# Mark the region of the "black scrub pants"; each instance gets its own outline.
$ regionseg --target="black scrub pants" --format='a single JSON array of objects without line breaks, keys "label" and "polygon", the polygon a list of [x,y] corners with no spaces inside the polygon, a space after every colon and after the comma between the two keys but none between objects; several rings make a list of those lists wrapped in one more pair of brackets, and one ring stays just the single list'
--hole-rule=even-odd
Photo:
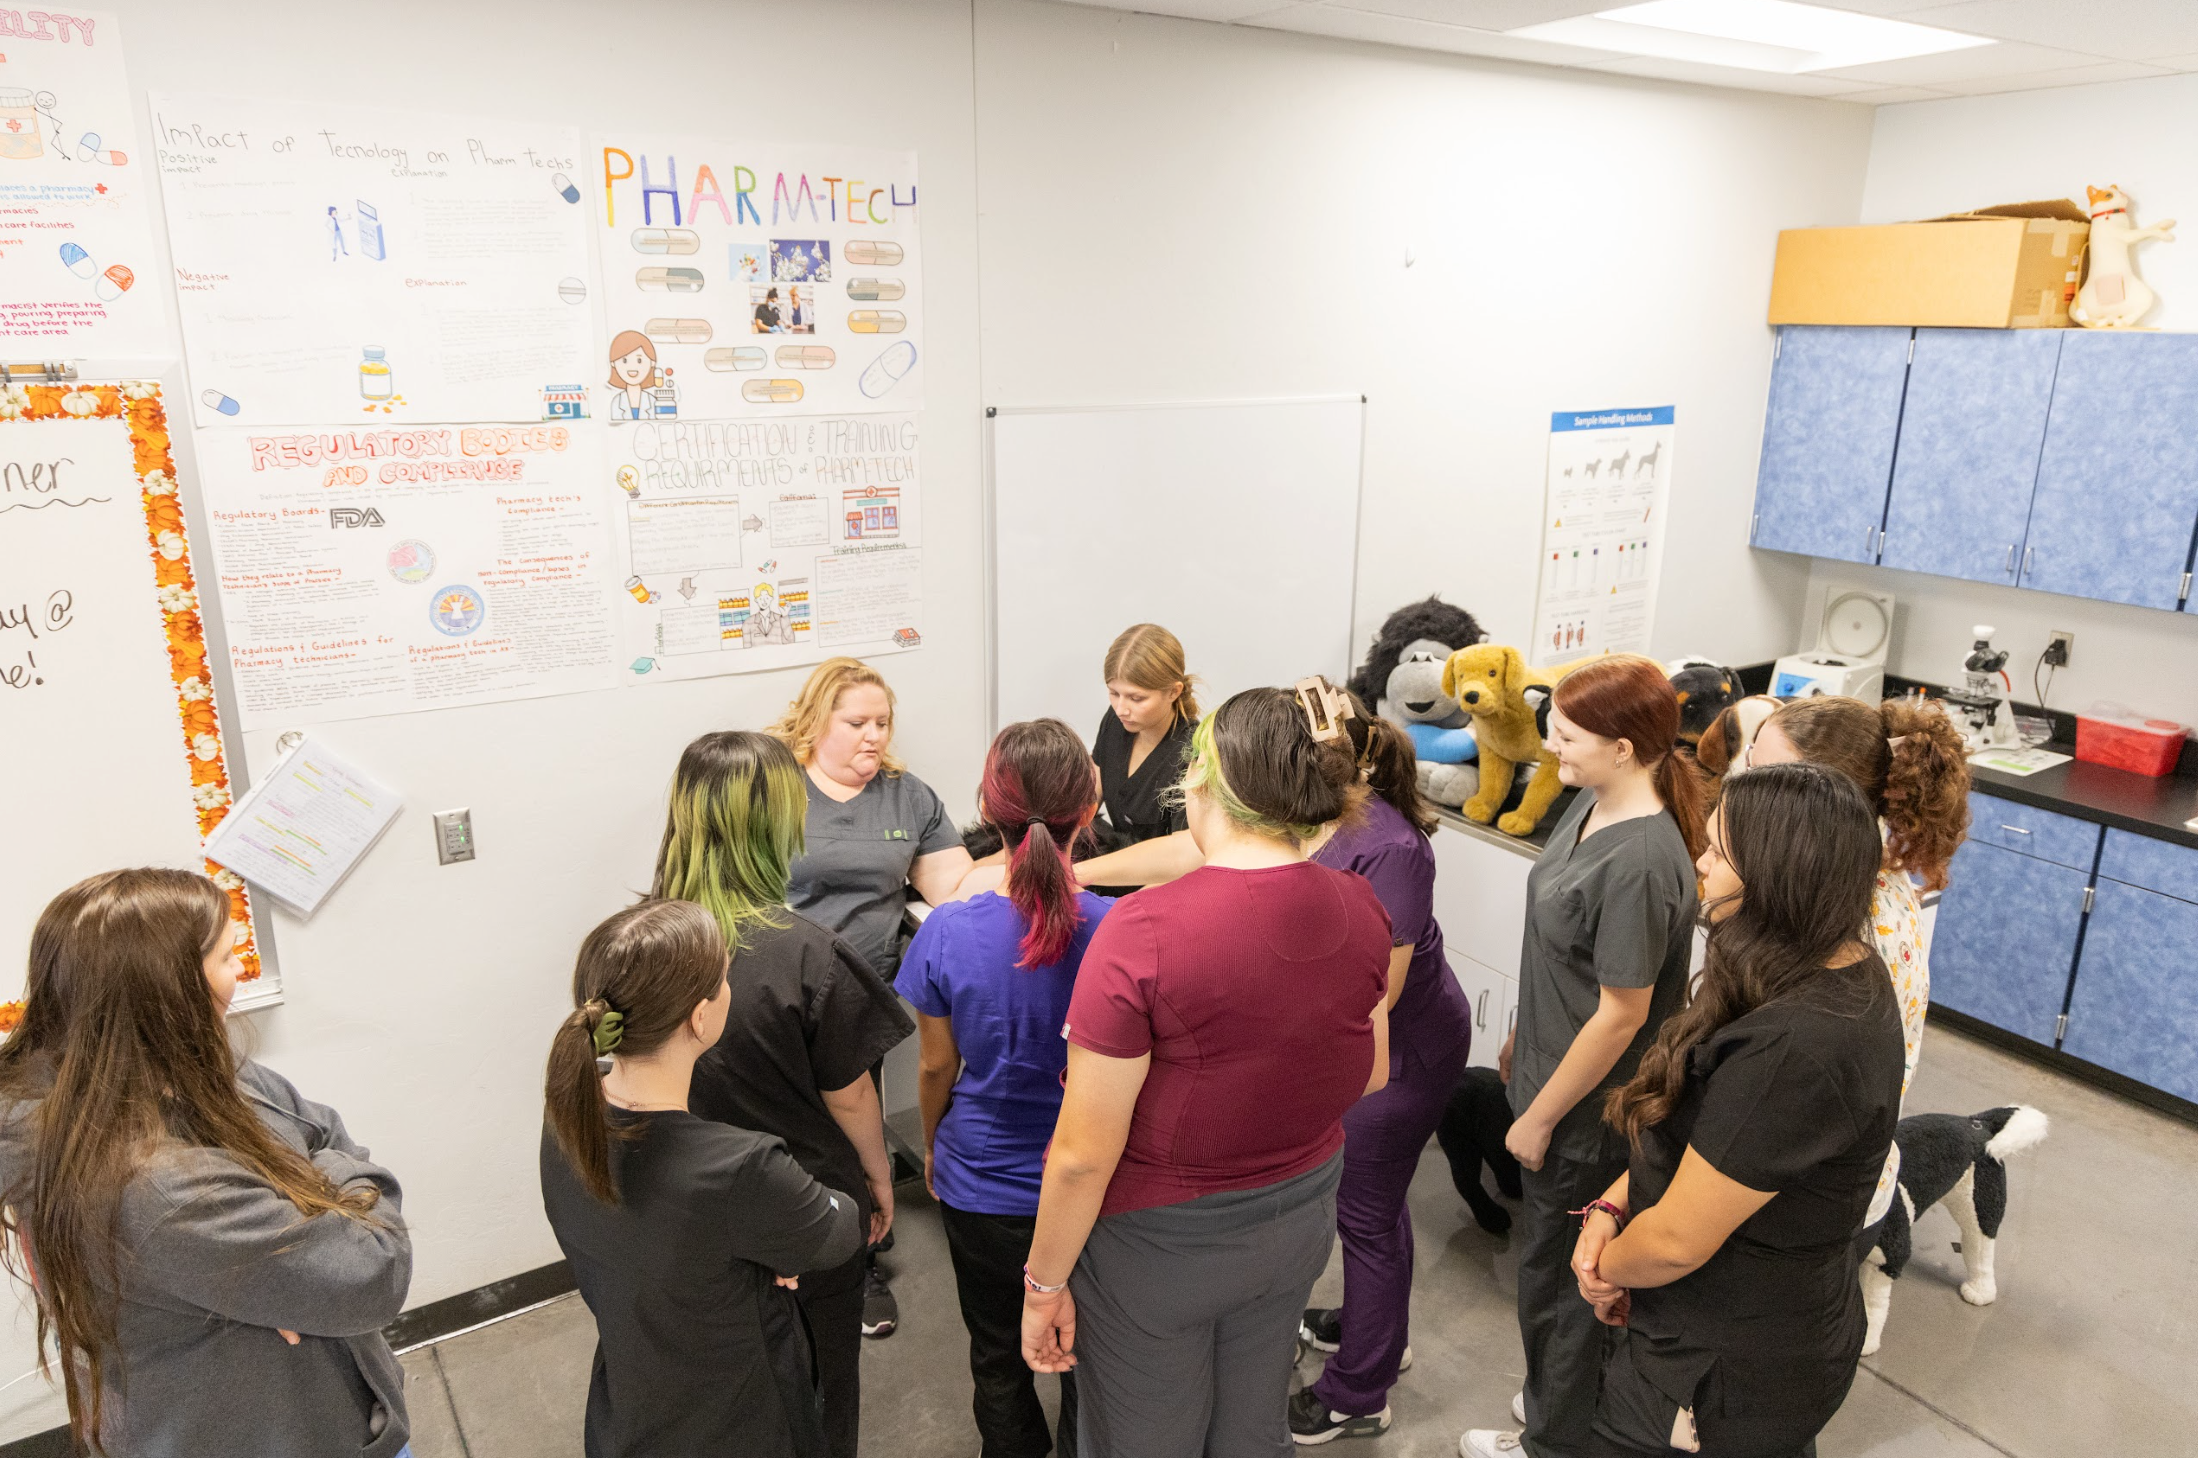
[{"label": "black scrub pants", "polygon": [[796,1294],[810,1326],[815,1345],[816,1377],[822,1400],[822,1419],[827,1458],[856,1458],[860,1424],[860,1392],[861,1326],[869,1252],[865,1249],[830,1271],[806,1273],[801,1278]]},{"label": "black scrub pants", "polygon": [[[1036,1375],[1022,1356],[1023,1273],[1035,1227],[1035,1217],[969,1212],[938,1202],[955,1274],[960,1307],[969,1335],[975,1421],[982,1440],[981,1458],[1043,1458],[1054,1446],[1036,1389]],[[1077,1398],[1074,1372],[1061,1373],[1057,1450],[1062,1458],[1074,1458],[1076,1451]]]},{"label": "black scrub pants", "polygon": [[1615,1157],[1587,1162],[1548,1155],[1540,1170],[1521,1169],[1523,1214],[1513,1238],[1519,1242],[1517,1289],[1519,1321],[1526,1359],[1524,1443],[1530,1458],[1588,1458],[1608,1451],[1592,1434],[1601,1382],[1605,1330],[1580,1292],[1570,1265],[1580,1224],[1569,1212],[1602,1195],[1628,1167],[1622,1150]]}]

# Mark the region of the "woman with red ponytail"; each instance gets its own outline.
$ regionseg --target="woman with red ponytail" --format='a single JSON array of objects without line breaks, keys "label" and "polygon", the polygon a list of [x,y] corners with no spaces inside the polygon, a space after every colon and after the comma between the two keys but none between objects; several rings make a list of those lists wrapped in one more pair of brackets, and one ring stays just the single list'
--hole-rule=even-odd
[{"label": "woman with red ponytail", "polygon": [[[1045,1150],[1060,1111],[1069,1049],[1062,1033],[1079,963],[1111,900],[1078,888],[1070,869],[1071,848],[1089,832],[1100,794],[1094,764],[1075,732],[1056,719],[1011,724],[1000,732],[987,755],[980,791],[980,813],[1004,838],[1007,877],[1003,889],[937,906],[914,938],[897,975],[896,989],[917,1008],[921,1040],[919,1099],[925,1135],[925,1181],[939,1203],[970,1343],[975,1416],[987,1458],[1041,1458],[1054,1446],[1021,1345],[1023,1274],[1037,1215]],[[1063,1458],[1074,1458],[1077,1411],[1073,1374],[1062,1372],[1058,1446]]]}]

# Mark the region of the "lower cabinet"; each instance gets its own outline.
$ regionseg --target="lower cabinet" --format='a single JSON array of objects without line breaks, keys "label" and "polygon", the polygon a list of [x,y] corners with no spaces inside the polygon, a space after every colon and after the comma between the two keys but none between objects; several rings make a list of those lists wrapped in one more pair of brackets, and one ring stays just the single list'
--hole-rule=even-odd
[{"label": "lower cabinet", "polygon": [[[2102,877],[2098,882],[2069,1012],[2063,1051],[2183,1099],[2198,1102],[2198,904]],[[2182,852],[2198,862],[2198,851]]]},{"label": "lower cabinet", "polygon": [[1938,907],[1930,945],[1931,1001],[2050,1047],[2054,1044],[2074,962],[2091,873],[1970,840],[1956,854]]},{"label": "lower cabinet", "polygon": [[1472,1015],[1470,1066],[1496,1068],[1501,1046],[1516,1015],[1517,994],[1515,980],[1467,956],[1449,953],[1451,968],[1466,996]]}]

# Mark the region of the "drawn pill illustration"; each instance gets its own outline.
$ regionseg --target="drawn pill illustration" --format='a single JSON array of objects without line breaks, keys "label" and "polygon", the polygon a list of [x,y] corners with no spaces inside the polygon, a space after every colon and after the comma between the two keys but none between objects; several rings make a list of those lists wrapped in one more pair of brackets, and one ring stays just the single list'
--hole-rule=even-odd
[{"label": "drawn pill illustration", "polygon": [[580,278],[575,276],[568,276],[560,281],[558,288],[558,295],[562,301],[570,305],[577,305],[585,302],[587,295],[586,283]]},{"label": "drawn pill illustration", "polygon": [[640,289],[687,293],[701,292],[706,282],[702,270],[686,267],[649,266],[638,269],[634,280]]},{"label": "drawn pill illustration", "polygon": [[201,392],[200,400],[208,408],[224,415],[233,416],[239,414],[241,407],[237,401],[218,390],[209,388]]},{"label": "drawn pill illustration", "polygon": [[90,162],[101,149],[101,136],[95,132],[86,132],[81,136],[77,148],[77,158],[81,161]]},{"label": "drawn pill illustration", "polygon": [[625,583],[625,588],[639,603],[646,604],[653,600],[654,595],[639,576],[631,576]]},{"label": "drawn pill illustration", "polygon": [[87,279],[93,278],[99,271],[98,265],[84,248],[72,241],[63,243],[60,247],[60,258],[65,267],[78,276]]},{"label": "drawn pill illustration", "polygon": [[713,329],[709,321],[697,318],[677,318],[662,317],[649,319],[643,330],[653,340],[690,344],[706,343],[712,338]]},{"label": "drawn pill illustration", "polygon": [[554,173],[551,180],[554,189],[569,204],[577,204],[580,199],[580,192],[562,172]]},{"label": "drawn pill illustration", "polygon": [[784,404],[797,402],[803,398],[804,388],[800,381],[791,379],[761,379],[745,382],[742,392],[744,399],[758,403]]},{"label": "drawn pill illustration", "polygon": [[118,298],[134,284],[134,273],[124,265],[117,264],[106,269],[95,286],[95,295],[103,301],[111,301]]},{"label": "drawn pill illustration", "polygon": [[904,294],[904,285],[898,280],[870,278],[851,279],[847,287],[848,297],[860,301],[893,301],[901,299]]},{"label": "drawn pill illustration", "polygon": [[719,372],[759,370],[765,366],[768,358],[765,350],[760,346],[717,347],[708,351],[704,358],[705,368]]},{"label": "drawn pill illustration", "polygon": [[901,263],[905,255],[900,244],[888,241],[854,240],[845,244],[841,256],[846,263],[868,266],[894,266]]},{"label": "drawn pill illustration", "polygon": [[636,252],[647,254],[661,254],[684,255],[698,252],[700,245],[699,235],[691,230],[666,228],[636,228],[631,235],[631,245]]},{"label": "drawn pill illustration", "polygon": [[892,345],[865,369],[858,382],[862,393],[869,398],[876,399],[886,394],[913,369],[917,358],[917,348],[912,342],[904,340]]},{"label": "drawn pill illustration", "polygon": [[851,332],[860,334],[901,333],[906,327],[906,317],[899,311],[886,310],[857,310],[849,312],[848,325]]},{"label": "drawn pill illustration", "polygon": [[776,350],[777,367],[806,370],[832,368],[836,358],[835,352],[831,347],[822,345],[783,345]]}]

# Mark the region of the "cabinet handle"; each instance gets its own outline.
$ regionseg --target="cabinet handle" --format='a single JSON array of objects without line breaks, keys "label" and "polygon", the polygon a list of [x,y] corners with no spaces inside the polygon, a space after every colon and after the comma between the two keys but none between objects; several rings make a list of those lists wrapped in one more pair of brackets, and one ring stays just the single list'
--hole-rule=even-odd
[{"label": "cabinet handle", "polygon": [[1865,528],[1865,554],[1873,552],[1874,544],[1877,528],[1873,525]]},{"label": "cabinet handle", "polygon": [[2015,572],[2016,544],[2010,543],[2007,549],[2006,560],[2003,572],[2010,575]]},{"label": "cabinet handle", "polygon": [[2027,578],[2031,572],[2035,549],[2034,546],[2026,546],[2023,554],[2022,571],[2023,578]]},{"label": "cabinet handle", "polygon": [[1506,1036],[1510,1037],[1515,1030],[1518,1012],[1515,1006],[1511,1010],[1507,1023]]},{"label": "cabinet handle", "polygon": [[1488,991],[1485,987],[1480,992],[1476,1001],[1475,1026],[1480,1029],[1485,1030],[1486,1026],[1485,1015]]},{"label": "cabinet handle", "polygon": [[2029,829],[2009,825],[2001,824],[1999,828],[2004,831],[2019,835],[2028,836],[2034,833]]}]

